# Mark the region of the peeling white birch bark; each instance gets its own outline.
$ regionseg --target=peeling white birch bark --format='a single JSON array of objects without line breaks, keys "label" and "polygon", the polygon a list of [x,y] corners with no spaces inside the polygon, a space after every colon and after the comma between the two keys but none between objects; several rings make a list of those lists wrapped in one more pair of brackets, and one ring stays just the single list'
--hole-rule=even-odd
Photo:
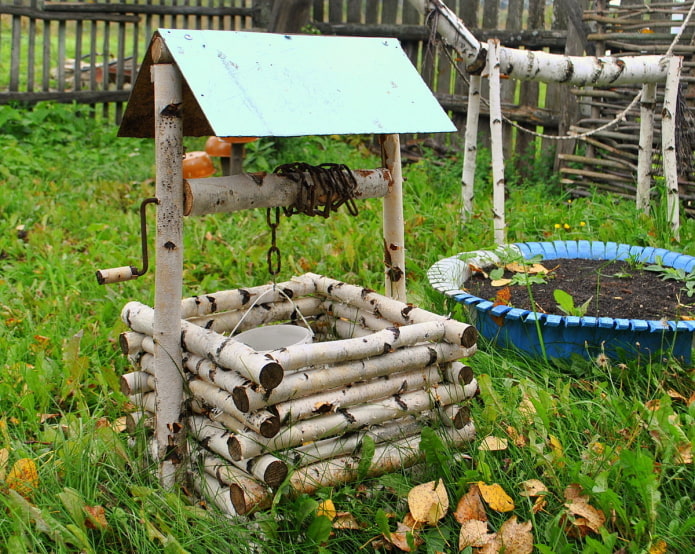
[{"label": "peeling white birch bark", "polygon": [[388,193],[384,196],[383,207],[384,259],[386,267],[385,283],[386,293],[388,297],[406,302],[405,243],[403,204],[403,183],[400,147],[400,139],[398,134],[380,135],[381,149],[383,163],[390,173],[392,178]]},{"label": "peeling white birch bark", "polygon": [[350,322],[354,322],[364,329],[372,332],[396,326],[397,324],[386,319],[375,316],[374,313],[366,312],[358,307],[348,304],[340,302],[324,301],[321,306],[322,311],[332,317],[342,318]]},{"label": "peeling white birch bark", "polygon": [[638,157],[636,203],[637,209],[649,213],[652,167],[653,143],[654,123],[655,119],[656,87],[656,83],[648,83],[643,85],[640,107],[640,133]]},{"label": "peeling white birch bark", "polygon": [[238,515],[231,500],[229,487],[218,481],[215,477],[204,471],[200,472],[192,472],[191,475],[194,487],[197,493],[211,502],[224,514],[231,516]]},{"label": "peeling white birch bark", "polygon": [[[198,216],[216,213],[229,213],[247,209],[288,206],[295,204],[302,184],[286,177],[270,173],[243,174],[201,179],[190,179],[185,182],[184,212],[186,216]],[[391,174],[388,168],[363,170],[352,170],[357,186],[355,197],[361,199],[382,197],[386,195],[392,184]]]},{"label": "peeling white birch bark", "polygon": [[463,166],[462,173],[462,210],[461,214],[463,222],[467,221],[473,211],[475,171],[476,167],[479,116],[480,112],[481,92],[481,83],[482,79],[480,75],[470,75],[469,81],[468,104],[468,110],[466,118],[466,122]]},{"label": "peeling white birch bark", "polygon": [[492,173],[493,187],[493,231],[495,243],[500,246],[506,243],[505,200],[505,186],[502,123],[500,77],[500,48],[499,41],[491,38],[488,42],[488,49],[487,68],[489,75],[490,128],[491,138]]},{"label": "peeling white birch bark", "polygon": [[429,391],[422,390],[393,396],[382,400],[355,406],[337,413],[319,416],[284,427],[280,431],[275,437],[268,439],[249,431],[236,433],[231,436],[229,442],[230,455],[236,460],[255,457],[265,452],[271,452],[295,446],[307,442],[340,434],[366,426],[382,423],[388,420],[432,409],[438,406],[460,402],[468,398],[464,387],[458,385],[442,384]]},{"label": "peeling white birch bark", "polygon": [[156,196],[158,200],[155,247],[156,262],[155,275],[155,304],[152,335],[155,341],[155,400],[157,459],[159,463],[159,477],[163,487],[170,488],[179,480],[178,469],[184,470],[186,456],[185,431],[185,422],[182,416],[183,388],[180,335],[181,331],[180,307],[182,296],[183,247],[183,184],[182,169],[183,147],[183,119],[179,110],[183,102],[182,89],[182,77],[177,67],[171,63],[155,63],[152,67],[152,78],[154,82],[155,138],[156,150]]},{"label": "peeling white birch bark", "polygon": [[675,136],[677,100],[682,62],[682,57],[676,56],[670,56],[667,60],[667,71],[664,95],[664,102],[662,116],[662,145],[663,169],[667,193],[667,203],[668,217],[675,240],[679,240],[680,214],[680,207],[678,185],[678,173]]},{"label": "peeling white birch bark", "polygon": [[234,389],[233,396],[237,408],[243,411],[254,411],[270,405],[322,391],[345,386],[352,383],[374,379],[389,374],[396,369],[405,371],[424,368],[425,366],[447,362],[463,357],[466,351],[463,347],[445,343],[437,343],[429,345],[420,345],[361,360],[287,374],[279,386],[271,391],[263,391],[249,381]]}]

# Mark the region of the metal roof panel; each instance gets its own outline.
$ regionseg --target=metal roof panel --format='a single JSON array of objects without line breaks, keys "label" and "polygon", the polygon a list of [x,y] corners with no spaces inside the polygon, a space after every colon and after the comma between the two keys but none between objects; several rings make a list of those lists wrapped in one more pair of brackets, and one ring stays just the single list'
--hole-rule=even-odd
[{"label": "metal roof panel", "polygon": [[[452,132],[455,128],[404,52],[396,39],[305,35],[288,35],[248,32],[159,29],[158,34],[163,39],[184,78],[184,134],[228,136],[291,136],[337,134],[440,132]],[[119,133],[123,136],[154,136],[153,87],[149,77],[152,61],[148,50],[129,101]]]}]

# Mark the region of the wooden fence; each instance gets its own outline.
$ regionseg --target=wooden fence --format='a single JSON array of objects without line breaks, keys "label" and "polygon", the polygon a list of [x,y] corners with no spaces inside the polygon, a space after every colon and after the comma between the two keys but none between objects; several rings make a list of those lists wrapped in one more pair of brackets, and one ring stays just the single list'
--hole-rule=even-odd
[{"label": "wooden fence", "polygon": [[[274,0],[102,0],[98,4],[83,0],[0,0],[0,104],[12,102],[33,103],[43,100],[75,102],[101,106],[103,113],[119,121],[131,84],[152,32],[159,27],[207,29],[262,30],[267,28]],[[622,0],[619,6],[604,0],[555,0],[551,6],[544,0],[447,0],[447,5],[461,17],[480,41],[497,36],[505,46],[547,50],[554,53],[664,53],[673,35],[673,28],[690,6],[683,2],[648,3]],[[397,37],[459,129],[464,130],[467,101],[465,76],[437,46],[429,26],[407,0],[313,0],[307,31],[329,34]],[[625,122],[633,127],[610,129],[615,135],[598,135],[584,141],[549,141],[509,126],[505,127],[505,156],[519,155],[521,169],[538,152],[557,151],[556,164],[569,188],[582,195],[591,185],[631,195],[634,181],[635,113]],[[522,128],[551,135],[577,131],[603,123],[628,103],[638,90],[570,90],[566,86],[508,81],[502,87],[503,114]],[[688,86],[685,97],[689,104],[695,103],[692,33],[691,28],[675,52],[686,56],[684,83]],[[683,194],[689,195],[693,179],[689,171],[683,175]],[[612,160],[607,165],[591,165],[593,158]],[[481,135],[486,135],[486,125],[481,122]]]}]

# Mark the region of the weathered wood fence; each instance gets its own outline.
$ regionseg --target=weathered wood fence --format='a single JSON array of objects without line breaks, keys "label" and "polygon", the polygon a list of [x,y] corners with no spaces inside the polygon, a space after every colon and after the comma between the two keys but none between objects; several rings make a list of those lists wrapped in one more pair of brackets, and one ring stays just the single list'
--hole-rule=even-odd
[{"label": "weathered wood fence", "polygon": [[[98,107],[118,121],[131,84],[152,32],[159,27],[240,30],[266,30],[274,0],[103,0],[97,4],[83,0],[0,0],[0,104],[12,102],[33,103],[43,100],[83,103]],[[497,36],[503,45],[576,55],[614,53],[664,53],[674,35],[674,29],[691,5],[685,2],[648,2],[623,0],[617,5],[606,0],[555,0],[551,6],[544,0],[447,0],[447,5],[460,16],[480,41]],[[463,134],[467,101],[466,72],[459,72],[443,50],[436,47],[429,23],[405,0],[314,0],[306,31],[345,35],[394,36],[402,41],[404,48]],[[582,195],[593,185],[622,194],[633,194],[637,137],[634,129],[640,106],[626,118],[625,124],[580,141],[542,139],[507,125],[505,129],[505,157],[520,156],[520,170],[536,153],[556,151],[555,167],[562,172],[566,187]],[[502,99],[504,116],[526,130],[555,136],[599,126],[625,107],[638,90],[570,90],[568,86],[509,81],[503,84]],[[684,82],[687,105],[695,103],[695,69],[692,25],[674,52],[685,56]],[[685,199],[695,198],[695,180],[688,164],[683,160],[682,190]],[[690,160],[693,148],[685,144],[686,158]],[[486,135],[486,125],[480,125],[481,134]]]}]

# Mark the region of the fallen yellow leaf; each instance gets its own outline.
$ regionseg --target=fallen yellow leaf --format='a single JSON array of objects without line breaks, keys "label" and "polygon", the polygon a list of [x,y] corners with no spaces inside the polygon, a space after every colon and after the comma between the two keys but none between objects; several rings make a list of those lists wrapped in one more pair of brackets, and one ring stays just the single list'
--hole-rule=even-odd
[{"label": "fallen yellow leaf", "polygon": [[606,518],[602,511],[589,504],[589,497],[581,494],[581,488],[575,484],[571,484],[565,490],[565,497],[567,501],[565,505],[570,513],[577,516],[572,523],[580,532],[580,536],[584,536],[587,529],[597,534],[600,528],[604,525]]},{"label": "fallen yellow leaf", "polygon": [[533,535],[531,531],[532,527],[531,522],[517,523],[517,516],[513,516],[503,523],[498,532],[498,537],[500,538],[505,554],[531,554],[533,551]]},{"label": "fallen yellow leaf", "polygon": [[108,529],[108,523],[106,519],[105,509],[101,506],[84,506],[83,509],[87,517],[85,521],[86,528],[100,530],[104,530]]},{"label": "fallen yellow leaf", "polygon": [[482,497],[490,508],[498,512],[505,512],[512,511],[515,507],[512,499],[499,484],[488,485],[484,482],[480,481],[477,484],[480,489]]},{"label": "fallen yellow leaf", "polygon": [[490,435],[483,439],[478,447],[479,450],[484,451],[497,451],[506,450],[508,447],[508,443],[507,439],[494,436]]},{"label": "fallen yellow leaf", "polygon": [[338,512],[333,520],[332,527],[335,529],[343,529],[358,530],[363,528],[363,527],[350,512]]},{"label": "fallen yellow leaf", "polygon": [[668,545],[664,540],[660,540],[655,543],[649,548],[649,554],[665,554],[668,550]]},{"label": "fallen yellow leaf", "polygon": [[9,450],[6,448],[0,448],[0,480],[5,480],[7,464],[9,459]]},{"label": "fallen yellow leaf", "polygon": [[447,493],[442,480],[438,480],[419,485],[410,490],[408,494],[408,505],[413,518],[417,521],[422,521],[434,525],[445,515],[449,507],[449,501]]},{"label": "fallen yellow leaf", "polygon": [[325,516],[332,521],[336,516],[336,510],[333,502],[331,499],[327,499],[320,502],[316,510],[317,516]]},{"label": "fallen yellow leaf", "polygon": [[29,498],[33,493],[39,484],[39,480],[38,473],[35,462],[31,459],[27,458],[21,458],[14,463],[6,479],[6,482],[9,488],[14,490],[25,498]]},{"label": "fallen yellow leaf", "polygon": [[471,484],[467,493],[462,496],[459,500],[454,515],[456,521],[462,524],[470,520],[487,521],[487,517],[484,506],[482,502],[479,487],[475,484]]},{"label": "fallen yellow leaf", "polygon": [[501,278],[499,279],[491,280],[489,284],[493,287],[502,287],[506,286],[510,284],[512,280],[508,278]]},{"label": "fallen yellow leaf", "polygon": [[529,479],[521,483],[523,490],[520,494],[521,496],[536,497],[548,492],[547,488],[543,482],[537,479]]},{"label": "fallen yellow leaf", "polygon": [[[402,522],[398,522],[396,531],[390,533],[390,537],[383,536],[386,540],[404,552],[411,552],[418,549],[419,546],[424,543],[424,539]],[[411,534],[412,538],[413,550],[408,543],[408,534]]]},{"label": "fallen yellow leaf", "polygon": [[462,524],[459,536],[459,551],[460,551],[469,546],[479,548],[484,546],[495,538],[495,534],[489,532],[488,525],[486,521],[472,520],[468,520]]}]

